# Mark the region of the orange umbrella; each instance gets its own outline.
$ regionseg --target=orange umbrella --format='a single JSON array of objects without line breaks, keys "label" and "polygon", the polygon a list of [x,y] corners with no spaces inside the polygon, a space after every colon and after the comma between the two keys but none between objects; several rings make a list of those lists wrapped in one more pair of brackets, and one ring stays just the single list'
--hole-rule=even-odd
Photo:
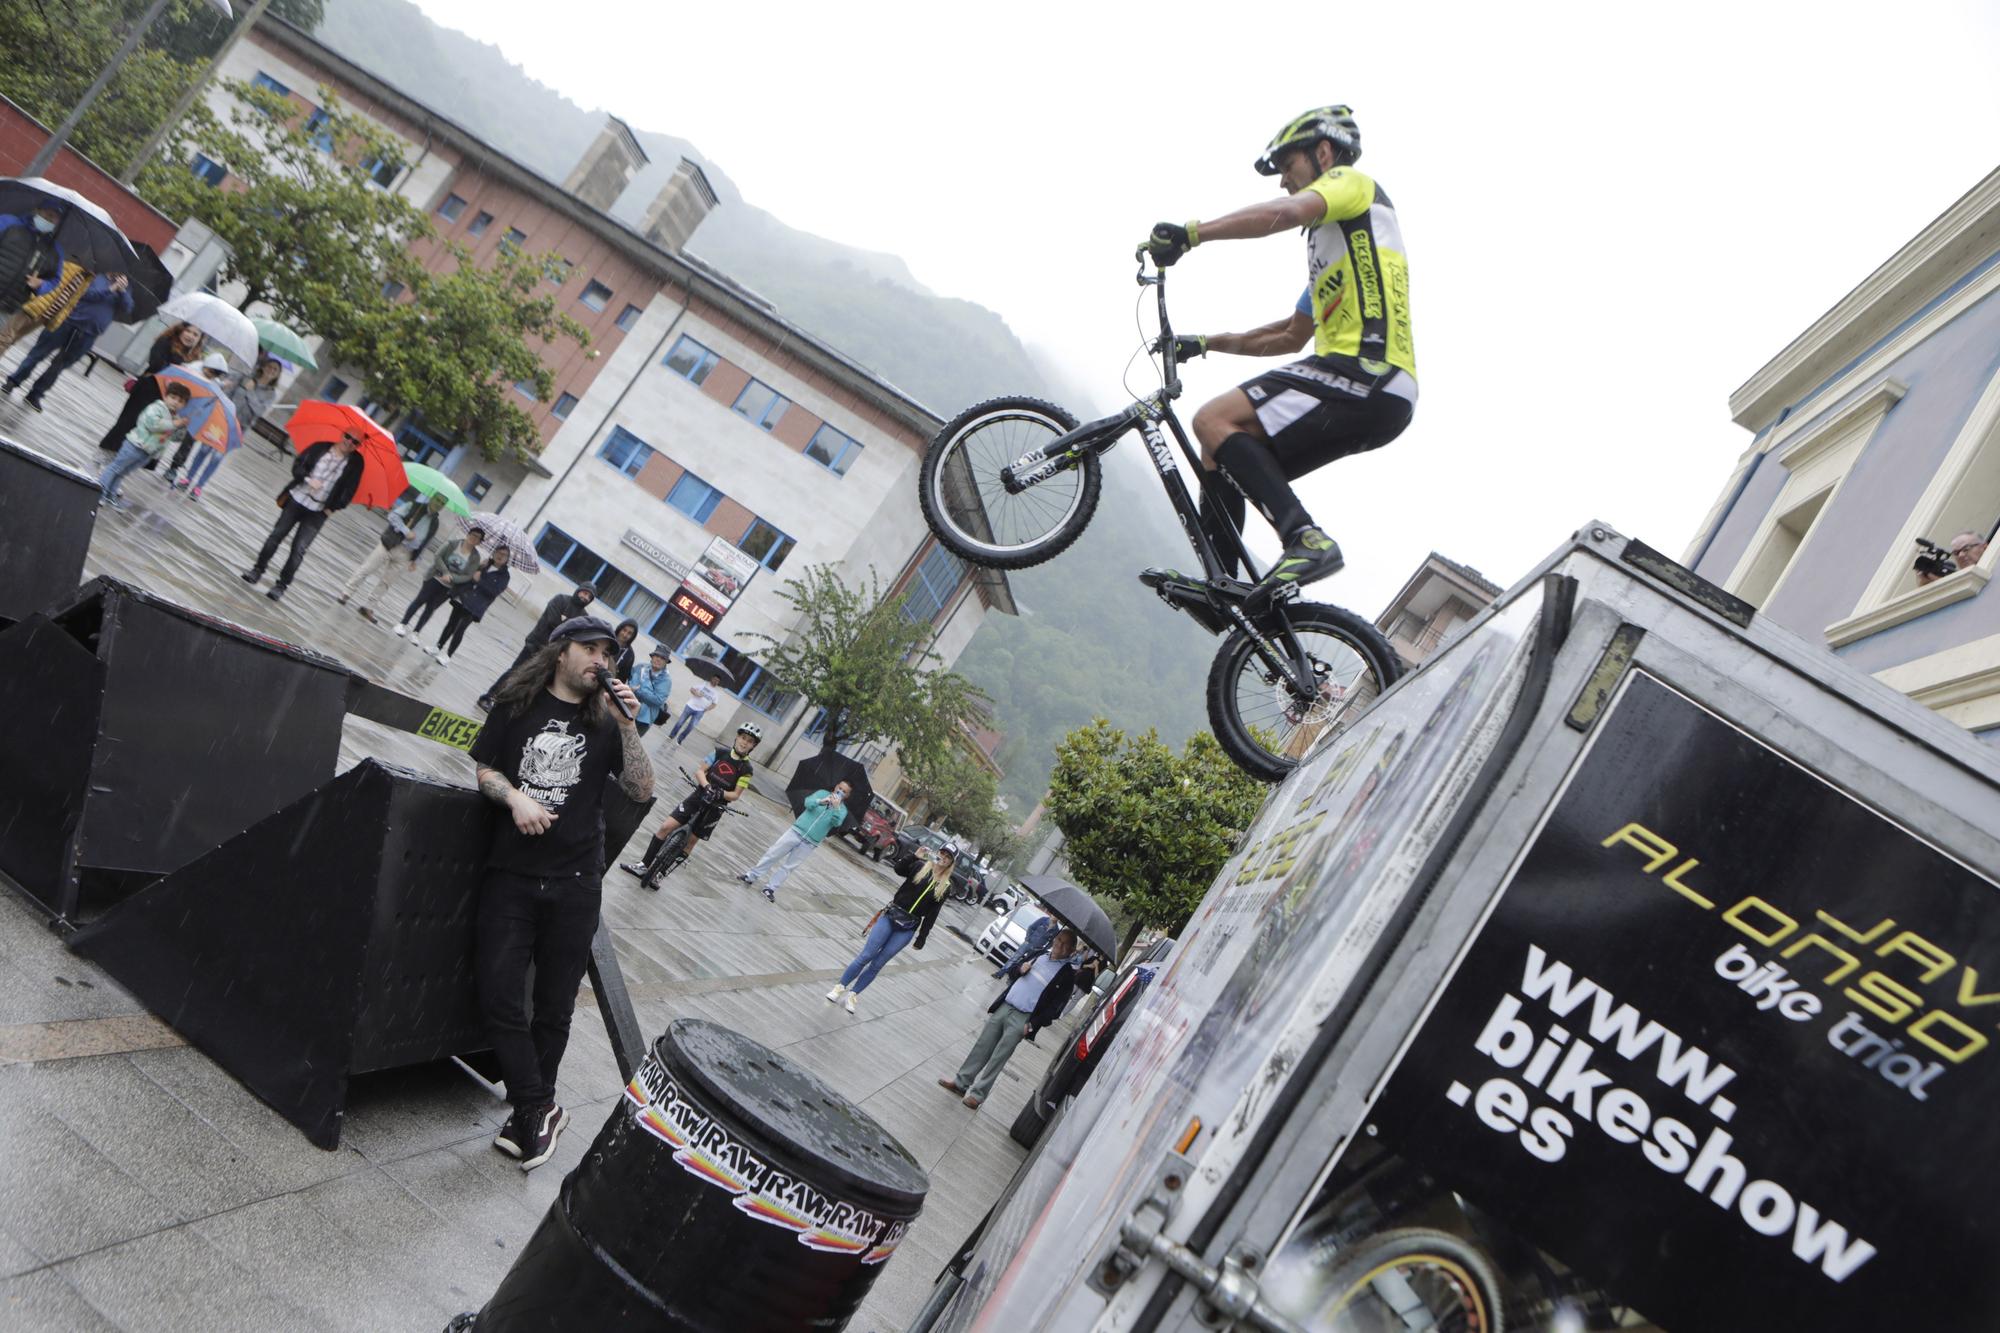
[{"label": "orange umbrella", "polygon": [[298,405],[286,428],[296,451],[302,452],[314,444],[338,440],[345,434],[357,440],[365,465],[353,503],[387,510],[410,486],[396,444],[386,431],[357,407],[318,400],[307,400]]}]

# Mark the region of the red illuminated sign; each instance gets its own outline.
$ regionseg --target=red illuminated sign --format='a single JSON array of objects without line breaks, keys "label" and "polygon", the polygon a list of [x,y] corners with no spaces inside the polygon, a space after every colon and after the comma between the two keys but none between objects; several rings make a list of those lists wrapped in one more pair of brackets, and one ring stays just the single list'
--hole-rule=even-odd
[{"label": "red illuminated sign", "polygon": [[669,599],[669,605],[705,629],[713,628],[722,616],[722,611],[699,598],[684,587],[675,592]]}]

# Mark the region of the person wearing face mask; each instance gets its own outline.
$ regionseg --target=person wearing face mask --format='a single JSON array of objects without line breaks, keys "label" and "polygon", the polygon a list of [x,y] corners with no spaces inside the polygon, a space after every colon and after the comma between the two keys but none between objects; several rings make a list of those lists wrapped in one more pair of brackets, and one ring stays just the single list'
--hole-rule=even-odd
[{"label": "person wearing face mask", "polygon": [[21,308],[28,299],[52,290],[63,269],[63,255],[55,236],[61,214],[55,206],[47,205],[33,209],[27,216],[0,215],[0,316],[0,353],[36,326],[38,319]]}]

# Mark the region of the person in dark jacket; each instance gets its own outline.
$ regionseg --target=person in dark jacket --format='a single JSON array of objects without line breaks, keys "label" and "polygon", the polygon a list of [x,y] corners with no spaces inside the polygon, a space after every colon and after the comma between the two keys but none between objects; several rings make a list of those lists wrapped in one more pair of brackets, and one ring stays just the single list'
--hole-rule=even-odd
[{"label": "person in dark jacket", "polygon": [[867,988],[891,958],[909,943],[921,951],[949,888],[955,855],[947,848],[929,859],[921,852],[907,855],[893,866],[904,878],[890,904],[874,915],[864,929],[865,943],[826,998],[831,1003],[844,999],[849,1014],[856,1012],[856,996]]},{"label": "person in dark jacket", "polygon": [[42,361],[54,356],[23,399],[29,407],[42,412],[42,398],[64,372],[87,353],[110,323],[127,318],[134,307],[127,276],[120,272],[96,276],[65,320],[54,329],[44,329],[6,381],[1,391],[10,397]]},{"label": "person in dark jacket", "polygon": [[448,665],[451,655],[457,653],[469,625],[481,620],[494,601],[504,593],[510,582],[511,549],[502,543],[495,551],[486,565],[473,580],[454,589],[451,594],[452,609],[447,624],[437,640],[436,659],[440,665]]},{"label": "person in dark jacket", "polygon": [[491,711],[495,695],[509,674],[524,663],[547,643],[555,628],[571,619],[587,614],[587,609],[596,599],[595,585],[589,582],[581,582],[571,594],[561,594],[549,599],[516,658],[476,702],[483,711]]},{"label": "person in dark jacket", "polygon": [[99,443],[100,450],[116,451],[143,410],[159,399],[160,390],[155,376],[169,365],[192,364],[201,358],[205,338],[200,330],[190,323],[182,322],[167,327],[151,344],[145,365],[132,382],[118,417]]},{"label": "person in dark jacket", "polygon": [[629,684],[636,661],[635,645],[639,632],[639,626],[637,620],[628,618],[619,622],[613,631],[619,655],[614,672],[616,678]]},{"label": "person in dark jacket", "polygon": [[1023,1037],[1030,1038],[1060,1016],[1074,989],[1077,972],[1074,956],[1077,935],[1065,926],[1055,934],[1046,952],[1033,959],[1023,958],[1008,968],[1011,980],[989,1008],[989,1017],[955,1076],[938,1080],[940,1087],[960,1096],[967,1107],[978,1108]]},{"label": "person in dark jacket", "polygon": [[292,545],[274,586],[265,595],[275,601],[283,597],[327,516],[348,506],[358,489],[365,465],[356,436],[345,432],[338,440],[315,443],[296,456],[292,471],[293,483],[277,495],[281,511],[252,567],[240,576],[246,583],[257,584],[288,532],[292,537]]},{"label": "person in dark jacket", "polygon": [[0,352],[31,330],[37,321],[21,309],[24,302],[51,289],[61,273],[64,260],[55,233],[61,222],[61,210],[53,204],[35,208],[27,215],[0,214],[0,316]]}]

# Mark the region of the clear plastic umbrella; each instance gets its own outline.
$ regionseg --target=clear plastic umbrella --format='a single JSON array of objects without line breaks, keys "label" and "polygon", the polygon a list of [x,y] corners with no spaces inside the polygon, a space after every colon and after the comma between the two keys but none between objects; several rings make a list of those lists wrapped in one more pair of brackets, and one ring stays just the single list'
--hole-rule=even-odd
[{"label": "clear plastic umbrella", "polygon": [[215,296],[200,291],[176,295],[162,306],[159,313],[168,320],[184,321],[193,325],[212,341],[247,366],[255,366],[259,345],[258,331],[252,321],[239,310]]}]

